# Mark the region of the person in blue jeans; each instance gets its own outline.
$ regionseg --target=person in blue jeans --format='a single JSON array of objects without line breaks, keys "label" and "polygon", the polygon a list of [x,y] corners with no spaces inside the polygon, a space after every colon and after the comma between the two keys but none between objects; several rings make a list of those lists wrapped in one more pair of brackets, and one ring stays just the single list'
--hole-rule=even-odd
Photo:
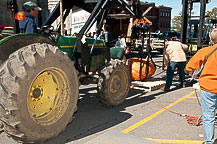
[{"label": "person in blue jeans", "polygon": [[169,91],[170,87],[171,87],[174,75],[175,69],[178,68],[179,75],[180,81],[180,85],[181,87],[185,87],[185,72],[184,72],[186,61],[186,56],[184,51],[187,51],[188,47],[187,45],[180,43],[182,42],[174,41],[170,41],[169,37],[168,39],[167,37],[165,40],[166,49],[166,53],[165,55],[168,62],[167,71],[166,76],[167,76],[166,80],[166,84],[164,88],[162,89],[165,91]]},{"label": "person in blue jeans", "polygon": [[215,124],[215,120],[217,105],[217,68],[216,64],[217,58],[217,28],[216,28],[212,30],[210,34],[210,38],[212,45],[201,49],[191,58],[186,67],[186,70],[191,74],[196,70],[200,69],[203,64],[203,69],[201,74],[199,78],[200,94],[201,102],[201,106],[203,118],[203,126],[205,133],[206,137],[205,144],[214,144]]},{"label": "person in blue jeans", "polygon": [[201,107],[203,115],[203,125],[206,137],[206,139],[205,144],[214,144],[214,133],[215,129],[214,122],[215,124],[215,119],[217,104],[217,93],[213,93],[205,91],[201,89],[200,91],[201,101]]},{"label": "person in blue jeans", "polygon": [[26,1],[23,5],[23,9],[25,13],[25,20],[23,20],[19,21],[20,32],[23,33],[37,33],[37,26],[35,20],[36,15],[37,17],[38,11],[39,11],[43,10],[34,3],[30,1],[27,2]]},{"label": "person in blue jeans", "polygon": [[170,61],[167,69],[167,73],[166,75],[167,77],[166,82],[165,91],[169,90],[172,84],[173,76],[174,78],[174,73],[177,67],[178,69],[179,75],[180,85],[181,87],[185,87],[185,75],[184,71],[186,63],[187,62],[177,62],[171,61],[171,63]]}]

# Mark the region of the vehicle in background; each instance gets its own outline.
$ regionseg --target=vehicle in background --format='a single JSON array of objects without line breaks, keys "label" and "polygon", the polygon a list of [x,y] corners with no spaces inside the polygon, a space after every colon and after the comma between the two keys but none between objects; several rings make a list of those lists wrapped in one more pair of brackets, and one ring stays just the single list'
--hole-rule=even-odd
[{"label": "vehicle in background", "polygon": [[166,40],[162,39],[164,40],[158,39],[160,40],[153,40],[152,43],[152,48],[153,50],[157,50],[158,51],[162,54],[165,46],[163,45],[165,45],[164,42]]},{"label": "vehicle in background", "polygon": [[[192,19],[194,20],[190,20],[189,25],[188,34],[187,36],[188,42],[197,42],[198,40],[199,24],[199,19]],[[210,33],[212,29],[217,27],[216,24],[217,20],[205,20],[204,24],[203,33],[202,40],[202,44],[209,44],[210,39],[209,37],[209,33]]]},{"label": "vehicle in background", "polygon": [[[158,34],[157,33],[152,33],[150,34],[150,43],[152,43],[153,40],[159,40]],[[145,38],[144,38],[144,48],[146,48],[149,37],[148,34],[146,34]],[[142,45],[141,39],[138,40],[136,40],[135,44],[136,44],[136,48],[137,48]],[[145,49],[144,50],[145,50]]]},{"label": "vehicle in background", "polygon": [[175,31],[169,31],[164,34],[165,36],[165,37],[169,38],[173,41],[180,41],[180,33]]},{"label": "vehicle in background", "polygon": [[164,42],[165,38],[164,34],[160,33],[158,33],[157,36],[158,38],[157,39],[153,39],[151,42],[152,49],[155,50],[160,51],[158,52],[163,53],[164,46]]},{"label": "vehicle in background", "polygon": [[[151,33],[150,40],[151,45],[152,49],[152,50],[156,50],[160,52],[161,53],[163,53],[164,46],[164,42],[165,36],[162,34],[155,33]],[[138,48],[141,44],[142,46],[141,40],[137,40],[135,44],[136,44],[136,48]],[[144,47],[148,46],[147,45],[148,37],[148,34],[144,40]]]}]

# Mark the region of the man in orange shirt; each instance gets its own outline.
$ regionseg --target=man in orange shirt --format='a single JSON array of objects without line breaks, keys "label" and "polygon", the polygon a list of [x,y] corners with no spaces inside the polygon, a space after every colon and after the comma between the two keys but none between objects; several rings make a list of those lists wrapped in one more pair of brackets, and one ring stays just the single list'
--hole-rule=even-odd
[{"label": "man in orange shirt", "polygon": [[200,92],[201,102],[201,106],[203,117],[203,125],[206,137],[205,144],[214,144],[214,125],[216,112],[217,104],[217,67],[216,63],[217,59],[217,28],[216,28],[211,31],[210,35],[210,39],[212,43],[212,46],[207,47],[200,50],[193,56],[189,62],[186,67],[186,70],[190,72],[191,75],[195,70],[199,69],[203,64],[203,70],[199,78]]}]

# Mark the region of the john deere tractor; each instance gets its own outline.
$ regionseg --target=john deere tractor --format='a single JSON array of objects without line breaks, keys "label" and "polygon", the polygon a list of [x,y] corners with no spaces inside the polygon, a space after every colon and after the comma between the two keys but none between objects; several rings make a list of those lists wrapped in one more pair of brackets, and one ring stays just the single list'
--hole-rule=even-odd
[{"label": "john deere tractor", "polygon": [[[99,100],[108,107],[117,106],[123,103],[130,89],[131,79],[129,70],[121,60],[117,59],[111,59],[110,54],[113,50],[106,46],[104,40],[85,38],[85,35],[96,21],[99,23],[97,33],[100,33],[104,20],[112,8],[122,7],[128,13],[133,17],[139,17],[138,11],[134,13],[124,0],[96,0],[92,1],[88,0],[63,0],[64,20],[65,20],[71,9],[75,7],[84,9],[92,13],[76,37],[70,36],[64,36],[59,33],[59,27],[57,31],[54,31],[51,25],[60,15],[60,4],[58,4],[49,17],[46,22],[42,25],[40,34],[15,34],[5,38],[0,41],[0,121],[4,130],[9,136],[18,141],[26,143],[40,143],[56,136],[63,131],[72,120],[73,115],[77,108],[77,104],[79,96],[79,85],[97,84],[97,88]],[[139,6],[139,1],[132,0],[132,5],[135,9]]]}]

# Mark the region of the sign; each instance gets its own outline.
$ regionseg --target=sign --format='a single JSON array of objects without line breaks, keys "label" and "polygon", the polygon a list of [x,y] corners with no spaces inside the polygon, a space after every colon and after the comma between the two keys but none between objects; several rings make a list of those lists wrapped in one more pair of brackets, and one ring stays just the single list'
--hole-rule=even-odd
[{"label": "sign", "polygon": [[[88,19],[91,14],[84,10],[80,10],[80,11],[73,13],[72,14],[72,28],[71,32],[72,34],[77,33],[78,33],[85,24],[85,23]],[[89,31],[93,33],[94,32],[96,31],[96,22]]]}]

